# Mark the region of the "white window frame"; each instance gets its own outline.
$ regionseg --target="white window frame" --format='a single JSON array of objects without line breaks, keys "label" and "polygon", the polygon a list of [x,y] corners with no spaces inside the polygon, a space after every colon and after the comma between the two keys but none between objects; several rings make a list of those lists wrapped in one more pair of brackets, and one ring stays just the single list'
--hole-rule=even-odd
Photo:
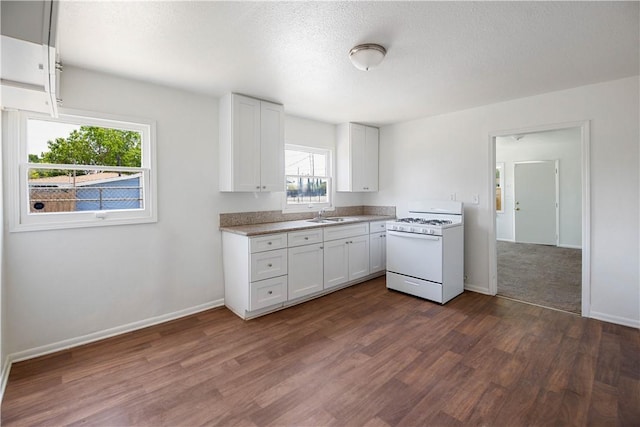
[{"label": "white window frame", "polygon": [[[6,113],[8,117],[8,151],[8,161],[9,231],[14,232],[133,224],[157,222],[157,183],[155,170],[156,160],[156,126],[154,120],[109,115],[61,108],[57,118],[39,113],[23,111],[10,111]],[[143,187],[143,208],[94,211],[31,213],[29,207],[28,170],[32,168],[44,169],[55,168],[85,170],[103,170],[142,173]],[[28,119],[33,119],[81,125],[95,126],[140,132],[141,138],[142,163],[140,168],[106,166],[66,165],[50,165],[28,162],[27,131],[27,123]]]},{"label": "white window frame", "polygon": [[284,185],[283,207],[282,209],[283,213],[317,212],[322,209],[326,211],[332,211],[335,209],[333,203],[335,196],[333,181],[334,181],[332,172],[333,152],[328,148],[321,148],[287,143],[285,146],[285,151],[288,150],[305,151],[311,153],[325,155],[327,159],[326,163],[327,173],[327,192],[328,202],[323,203],[293,204],[287,204],[287,191],[286,184],[287,180],[286,167],[285,170],[284,180],[283,187]]}]

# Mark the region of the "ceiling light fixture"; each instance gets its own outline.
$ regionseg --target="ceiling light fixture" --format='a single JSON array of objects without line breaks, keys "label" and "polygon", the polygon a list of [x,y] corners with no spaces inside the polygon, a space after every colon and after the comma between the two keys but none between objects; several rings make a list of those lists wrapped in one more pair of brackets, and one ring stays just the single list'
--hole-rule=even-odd
[{"label": "ceiling light fixture", "polygon": [[364,44],[358,45],[352,48],[349,53],[349,57],[354,66],[360,70],[368,71],[381,63],[386,54],[386,50],[382,45],[367,43],[369,44]]}]

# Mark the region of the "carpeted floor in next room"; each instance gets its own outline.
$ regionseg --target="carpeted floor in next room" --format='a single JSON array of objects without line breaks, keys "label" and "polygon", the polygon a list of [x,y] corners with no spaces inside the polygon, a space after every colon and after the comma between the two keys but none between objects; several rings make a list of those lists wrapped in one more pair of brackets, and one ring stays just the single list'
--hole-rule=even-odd
[{"label": "carpeted floor in next room", "polygon": [[498,295],[510,298],[579,314],[581,313],[581,250],[544,245],[498,241],[497,246],[498,281]]}]

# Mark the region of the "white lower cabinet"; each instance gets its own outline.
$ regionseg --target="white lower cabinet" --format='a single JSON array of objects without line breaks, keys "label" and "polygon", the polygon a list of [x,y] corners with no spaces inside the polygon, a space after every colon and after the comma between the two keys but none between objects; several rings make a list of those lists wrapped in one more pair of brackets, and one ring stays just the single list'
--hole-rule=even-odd
[{"label": "white lower cabinet", "polygon": [[287,298],[287,276],[281,276],[250,283],[250,302],[248,310],[253,311],[268,307],[276,304],[283,303]]},{"label": "white lower cabinet", "polygon": [[369,249],[370,257],[370,273],[374,273],[386,270],[386,232],[381,232],[377,233],[370,234],[370,245]]},{"label": "white lower cabinet", "polygon": [[361,236],[350,239],[349,246],[349,281],[355,280],[367,276],[369,273],[370,256],[369,255],[369,235]]},{"label": "white lower cabinet", "polygon": [[348,248],[347,243],[349,239],[341,239],[339,240],[325,242],[324,257],[324,289],[328,289],[339,285],[348,281],[348,276],[349,272],[348,267]]},{"label": "white lower cabinet", "polygon": [[359,282],[384,269],[384,254],[385,244],[380,225],[370,228],[368,221],[354,224],[315,228],[285,233],[279,233],[250,237],[228,232],[222,232],[225,293],[225,306],[244,319],[251,318],[330,292],[326,290]]},{"label": "white lower cabinet", "polygon": [[256,253],[251,254],[250,258],[251,268],[250,281],[252,282],[262,280],[273,277],[285,275],[287,274],[287,249],[278,249],[280,250],[275,250]]},{"label": "white lower cabinet", "polygon": [[324,275],[324,289],[328,289],[359,278],[369,275],[369,235],[358,236],[325,242]]},{"label": "white lower cabinet", "polygon": [[289,279],[288,296],[288,300],[292,300],[318,292],[323,290],[323,260],[324,252],[322,244],[307,245],[301,246],[288,249],[288,273]]}]

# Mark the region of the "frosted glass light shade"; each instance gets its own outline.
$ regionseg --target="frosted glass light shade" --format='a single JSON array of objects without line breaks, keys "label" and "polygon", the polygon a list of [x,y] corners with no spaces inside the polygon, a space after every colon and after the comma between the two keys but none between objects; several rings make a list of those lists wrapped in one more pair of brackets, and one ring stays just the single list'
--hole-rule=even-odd
[{"label": "frosted glass light shade", "polygon": [[375,67],[381,63],[386,54],[386,50],[383,46],[375,44],[363,44],[354,47],[350,50],[349,55],[350,59],[355,67],[363,71],[367,71]]}]

